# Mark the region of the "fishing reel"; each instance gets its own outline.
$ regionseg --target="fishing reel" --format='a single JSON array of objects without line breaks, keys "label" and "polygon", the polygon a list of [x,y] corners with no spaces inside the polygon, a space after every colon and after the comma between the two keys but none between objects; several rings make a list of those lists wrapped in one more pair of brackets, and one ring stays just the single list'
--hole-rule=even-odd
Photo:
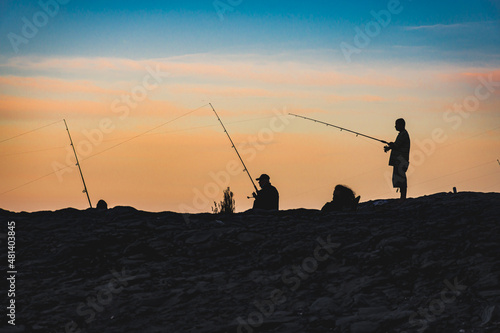
[{"label": "fishing reel", "polygon": [[384,147],[384,152],[386,153],[393,148],[390,146],[394,144],[392,142],[390,143],[384,141],[384,143],[388,144],[385,146]]}]

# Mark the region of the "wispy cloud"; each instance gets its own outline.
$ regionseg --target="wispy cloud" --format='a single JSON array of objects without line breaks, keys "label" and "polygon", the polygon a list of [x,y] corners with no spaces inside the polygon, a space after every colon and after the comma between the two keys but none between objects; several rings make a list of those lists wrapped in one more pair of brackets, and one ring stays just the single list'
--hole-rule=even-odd
[{"label": "wispy cloud", "polygon": [[333,64],[316,62],[313,58],[307,61],[280,61],[270,58],[258,60],[243,56],[213,56],[202,56],[198,59],[166,58],[162,59],[136,60],[117,58],[47,58],[17,57],[4,60],[0,64],[0,69],[6,73],[23,71],[23,76],[45,75],[49,73],[58,73],[57,75],[81,74],[79,77],[93,73],[98,77],[103,77],[103,73],[106,73],[105,79],[121,77],[125,75],[134,75],[139,71],[145,72],[148,66],[171,74],[173,78],[207,79],[213,81],[233,82],[238,81],[256,84],[262,84],[328,87],[345,85],[354,86],[383,86],[398,87],[405,83],[401,79],[380,72],[364,71],[358,72],[351,70],[347,72],[340,70]]},{"label": "wispy cloud", "polygon": [[387,99],[383,97],[374,95],[370,95],[350,96],[345,96],[331,95],[326,98],[327,101],[331,103],[344,102],[360,101],[363,102],[380,102],[387,101]]},{"label": "wispy cloud", "polygon": [[439,74],[436,78],[443,82],[450,83],[459,83],[464,82],[469,84],[472,86],[476,86],[480,82],[478,78],[483,78],[483,81],[489,78],[493,81],[496,86],[496,82],[500,82],[500,69],[494,68],[471,68],[469,69],[465,69],[465,71],[461,71],[445,73]]},{"label": "wispy cloud", "polygon": [[464,28],[468,26],[468,24],[465,24],[462,23],[458,24],[441,24],[429,25],[413,26],[405,27],[405,30],[411,31],[418,30],[438,30],[451,29]]},{"label": "wispy cloud", "polygon": [[92,101],[84,100],[75,101],[34,98],[0,95],[0,99],[3,103],[0,103],[0,117],[3,119],[31,119],[48,118],[52,119],[62,118],[62,115],[80,115],[85,114],[100,115],[104,114],[107,110],[104,104]]},{"label": "wispy cloud", "polygon": [[404,30],[409,31],[415,31],[419,30],[430,31],[450,31],[462,29],[479,28],[487,28],[494,25],[497,26],[500,24],[500,21],[496,20],[496,21],[471,22],[467,22],[450,24],[440,24],[428,25],[410,26],[404,27]]},{"label": "wispy cloud", "polygon": [[102,88],[87,80],[77,80],[75,81],[56,79],[44,77],[30,77],[8,76],[0,76],[0,87],[4,92],[9,88],[21,89],[25,92],[31,93],[46,92],[58,93],[62,94],[75,93],[79,94],[83,93],[103,95],[117,95],[125,93],[127,92],[124,90],[108,89]]}]

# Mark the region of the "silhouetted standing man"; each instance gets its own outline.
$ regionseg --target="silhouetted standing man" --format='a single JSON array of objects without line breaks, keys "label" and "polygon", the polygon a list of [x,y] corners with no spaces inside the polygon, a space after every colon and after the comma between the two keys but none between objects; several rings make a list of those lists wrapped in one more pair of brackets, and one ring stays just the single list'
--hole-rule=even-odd
[{"label": "silhouetted standing man", "polygon": [[253,207],[254,209],[279,210],[279,194],[277,190],[270,182],[270,178],[267,174],[263,174],[258,178],[256,179],[259,183],[261,190],[254,194],[255,199]]},{"label": "silhouetted standing man", "polygon": [[396,120],[395,127],[399,133],[395,141],[390,143],[384,147],[384,151],[392,150],[390,156],[389,165],[393,167],[393,173],[392,180],[394,188],[399,188],[401,193],[401,200],[405,200],[407,193],[407,183],[406,172],[408,169],[409,163],[410,141],[409,135],[405,128],[405,120],[401,118]]}]

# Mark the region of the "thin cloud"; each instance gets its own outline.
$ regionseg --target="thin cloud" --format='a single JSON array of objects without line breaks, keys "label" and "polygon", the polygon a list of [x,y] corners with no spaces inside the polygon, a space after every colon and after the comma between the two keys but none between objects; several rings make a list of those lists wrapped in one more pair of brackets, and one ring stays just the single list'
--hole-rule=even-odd
[{"label": "thin cloud", "polygon": [[436,24],[434,25],[429,25],[413,26],[405,27],[405,30],[411,31],[418,30],[438,30],[451,29],[464,28],[468,26],[467,24],[448,24],[450,25],[442,24]]},{"label": "thin cloud", "polygon": [[73,81],[56,79],[44,77],[30,77],[8,76],[4,77],[0,76],[0,85],[3,89],[10,88],[22,89],[24,93],[27,91],[31,93],[42,92],[50,92],[63,94],[72,93],[85,93],[103,95],[101,94],[112,95],[119,95],[127,92],[124,90],[108,89],[102,88],[87,80],[79,80]]},{"label": "thin cloud", "polygon": [[360,86],[387,86],[398,87],[405,83],[401,79],[381,73],[345,73],[324,63],[321,69],[308,63],[291,61],[285,62],[278,62],[271,59],[263,61],[221,59],[221,57],[215,57],[208,59],[193,59],[185,62],[180,59],[173,61],[169,58],[150,60],[137,60],[114,58],[45,58],[18,57],[9,59],[0,65],[3,69],[32,72],[56,71],[60,73],[78,73],[85,75],[91,72],[98,76],[106,70],[117,76],[140,72],[147,73],[147,67],[170,73],[175,79],[184,78],[206,79],[230,82],[240,81],[267,84],[326,87],[343,85]]},{"label": "thin cloud", "polygon": [[475,27],[487,28],[490,25],[499,25],[500,21],[496,21],[474,22],[456,23],[452,24],[440,24],[428,25],[412,26],[404,27],[404,30],[409,31],[427,30],[428,31],[441,31],[463,29],[469,29]]}]

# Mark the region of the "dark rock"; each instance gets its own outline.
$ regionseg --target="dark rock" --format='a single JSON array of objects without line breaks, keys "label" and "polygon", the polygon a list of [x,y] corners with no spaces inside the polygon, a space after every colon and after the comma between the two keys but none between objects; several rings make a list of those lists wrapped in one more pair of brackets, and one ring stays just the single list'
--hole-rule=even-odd
[{"label": "dark rock", "polygon": [[415,332],[426,324],[428,332],[496,332],[500,326],[499,251],[500,227],[498,223],[500,194],[460,193],[454,195],[440,194],[408,200],[400,206],[395,200],[360,203],[357,213],[338,213],[322,214],[318,211],[302,209],[276,212],[248,212],[216,217],[212,214],[147,213],[130,207],[116,207],[105,211],[66,209],[53,212],[17,213],[0,210],[0,219],[16,221],[16,261],[18,268],[16,279],[17,330],[21,332],[64,332],[67,324],[73,322],[81,332],[349,332]]},{"label": "dark rock", "polygon": [[262,235],[258,233],[252,232],[243,232],[238,235],[238,240],[246,243],[253,242],[264,239],[265,237]]},{"label": "dark rock", "polygon": [[312,313],[319,313],[321,314],[326,313],[330,313],[332,309],[333,311],[334,305],[335,303],[333,299],[329,297],[322,297],[318,299],[313,303],[311,305],[309,308],[309,312]]},{"label": "dark rock", "polygon": [[378,324],[373,322],[364,321],[362,322],[358,322],[351,325],[350,332],[353,333],[367,333],[378,332],[379,325]]}]

